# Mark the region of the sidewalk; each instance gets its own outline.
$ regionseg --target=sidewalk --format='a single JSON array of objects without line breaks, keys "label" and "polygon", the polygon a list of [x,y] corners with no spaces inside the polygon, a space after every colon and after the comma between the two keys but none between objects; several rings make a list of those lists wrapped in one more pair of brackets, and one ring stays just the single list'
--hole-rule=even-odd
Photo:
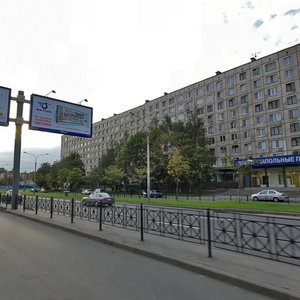
[{"label": "sidewalk", "polygon": [[247,255],[221,250],[214,248],[212,252],[213,258],[208,258],[207,246],[180,241],[148,234],[144,234],[144,241],[141,241],[139,232],[124,229],[107,225],[103,225],[103,230],[99,232],[99,224],[74,218],[74,222],[72,225],[70,217],[66,216],[54,215],[51,220],[48,213],[40,212],[36,215],[33,211],[12,210],[9,208],[0,207],[0,210],[53,226],[70,232],[142,255],[181,267],[246,289],[269,296],[275,299],[300,299],[300,267]]}]

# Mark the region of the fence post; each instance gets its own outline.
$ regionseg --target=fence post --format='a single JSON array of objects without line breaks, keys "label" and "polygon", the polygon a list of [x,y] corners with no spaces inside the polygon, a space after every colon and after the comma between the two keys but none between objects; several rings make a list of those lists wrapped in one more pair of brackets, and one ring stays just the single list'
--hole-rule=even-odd
[{"label": "fence post", "polygon": [[50,218],[53,218],[53,196],[51,196],[50,199]]},{"label": "fence post", "polygon": [[35,204],[35,214],[39,213],[38,212],[38,196],[36,196],[36,197],[35,201],[36,199]]},{"label": "fence post", "polygon": [[100,205],[99,210],[99,231],[102,231],[102,205]]},{"label": "fence post", "polygon": [[23,198],[23,212],[25,212],[26,199],[26,195],[24,195]]},{"label": "fence post", "polygon": [[144,241],[144,212],[143,205],[141,202],[140,207],[140,220],[141,224],[140,228],[141,232],[141,241]]},{"label": "fence post", "polygon": [[208,244],[208,257],[210,258],[212,257],[211,248],[211,231],[210,216],[210,209],[207,209],[207,230],[208,242],[207,240]]},{"label": "fence post", "polygon": [[74,198],[72,198],[71,203],[71,223],[73,223],[74,215]]}]

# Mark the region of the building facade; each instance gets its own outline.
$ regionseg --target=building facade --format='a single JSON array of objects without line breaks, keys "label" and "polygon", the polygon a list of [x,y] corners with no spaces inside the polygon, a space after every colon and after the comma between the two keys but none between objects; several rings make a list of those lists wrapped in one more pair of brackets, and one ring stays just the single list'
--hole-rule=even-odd
[{"label": "building facade", "polygon": [[[252,58],[245,64],[224,72],[217,71],[215,76],[203,80],[162,96],[150,101],[146,100],[144,104],[93,124],[93,137],[89,139],[70,136],[62,136],[61,147],[61,157],[67,157],[72,151],[80,154],[88,172],[98,166],[99,160],[113,142],[120,142],[126,134],[130,136],[141,130],[145,130],[145,122],[149,123],[153,121],[162,122],[165,115],[170,116],[173,122],[180,121],[184,122],[194,114],[203,120],[206,130],[206,134],[211,142],[210,148],[214,151],[217,160],[215,166],[216,175],[215,180],[221,182],[234,180],[236,170],[233,166],[243,163],[250,163],[252,171],[245,185],[261,187],[268,186],[279,187],[300,186],[300,169],[298,155],[300,151],[300,44],[291,47],[258,59]],[[273,159],[274,157],[281,158],[280,162]],[[269,163],[259,163],[263,161]]]}]

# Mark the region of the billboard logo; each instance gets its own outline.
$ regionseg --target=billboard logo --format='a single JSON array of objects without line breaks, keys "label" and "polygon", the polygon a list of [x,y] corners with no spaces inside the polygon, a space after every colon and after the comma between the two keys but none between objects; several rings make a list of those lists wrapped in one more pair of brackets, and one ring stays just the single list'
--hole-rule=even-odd
[{"label": "billboard logo", "polygon": [[51,112],[52,111],[48,110],[49,104],[46,102],[40,102],[39,100],[38,105],[39,103],[40,108],[37,108],[38,111],[41,111],[51,113]]}]

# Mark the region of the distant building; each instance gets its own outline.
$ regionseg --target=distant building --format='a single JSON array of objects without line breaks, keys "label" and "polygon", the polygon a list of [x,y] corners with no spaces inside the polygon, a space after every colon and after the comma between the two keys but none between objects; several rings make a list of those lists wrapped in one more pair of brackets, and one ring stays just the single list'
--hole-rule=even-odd
[{"label": "distant building", "polygon": [[206,134],[212,143],[210,147],[214,152],[217,159],[215,166],[216,182],[233,181],[235,174],[233,165],[250,164],[253,169],[251,173],[245,181],[246,186],[300,187],[300,170],[299,166],[300,140],[300,44],[258,59],[252,57],[249,62],[224,72],[217,71],[215,75],[170,93],[165,93],[161,96],[150,101],[146,100],[144,104],[93,124],[93,137],[89,139],[70,136],[62,136],[61,145],[61,157],[67,157],[72,151],[80,154],[88,172],[97,167],[99,160],[113,142],[120,142],[126,134],[130,136],[144,129],[145,123],[129,113],[131,112],[148,122],[155,121],[161,123],[165,115],[169,115],[172,121],[185,121],[194,114],[203,120],[206,130]]}]

